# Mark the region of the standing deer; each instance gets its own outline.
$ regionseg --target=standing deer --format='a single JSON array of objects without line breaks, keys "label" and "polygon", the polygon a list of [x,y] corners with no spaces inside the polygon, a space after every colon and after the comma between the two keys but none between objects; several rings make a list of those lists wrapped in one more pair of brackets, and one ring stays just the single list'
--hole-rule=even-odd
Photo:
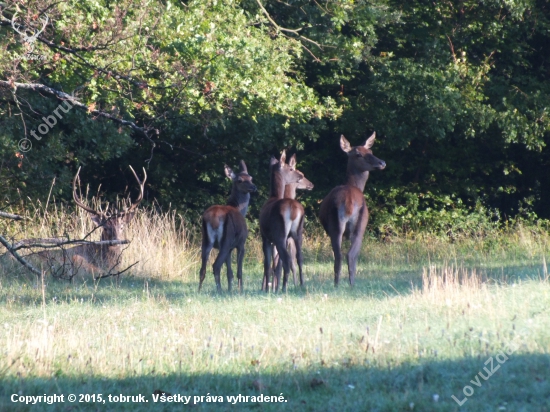
[{"label": "standing deer", "polygon": [[[50,266],[55,266],[61,263],[64,271],[68,263],[72,271],[81,267],[92,272],[99,272],[108,267],[108,273],[111,274],[111,271],[119,265],[122,251],[122,246],[119,244],[112,245],[106,244],[84,244],[64,250],[61,261],[57,261],[56,254],[46,251],[40,253],[39,256],[46,260]],[[114,241],[123,240],[123,232],[126,225],[131,221],[135,214],[135,209],[142,200],[144,193],[144,186],[148,175],[143,168],[144,176],[143,182],[140,180],[131,165],[130,168],[139,186],[140,192],[137,199],[127,210],[121,211],[116,210],[113,214],[93,209],[84,204],[77,193],[77,182],[80,187],[80,178],[79,180],[80,166],[73,180],[73,198],[77,206],[88,212],[92,221],[97,228],[102,228],[101,241]],[[74,276],[74,272],[70,278]]]},{"label": "standing deer", "polygon": [[218,293],[221,289],[220,272],[224,261],[227,267],[228,291],[232,290],[233,272],[231,266],[231,253],[233,249],[237,248],[237,271],[238,285],[241,292],[243,291],[242,268],[248,231],[245,218],[250,200],[250,193],[257,191],[256,187],[252,182],[252,177],[248,174],[245,162],[241,160],[239,173],[235,174],[229,166],[224,166],[225,174],[232,182],[232,190],[226,205],[214,205],[207,209],[202,216],[202,243],[201,252],[202,262],[200,274],[199,292],[205,278],[207,261],[213,247],[219,249],[219,253],[213,265],[213,270]]},{"label": "standing deer", "polygon": [[346,138],[342,135],[340,139],[340,147],[348,155],[347,172],[347,183],[334,188],[322,201],[319,214],[320,220],[326,232],[330,238],[335,260],[334,266],[335,278],[335,286],[338,286],[341,273],[342,259],[342,240],[343,236],[351,239],[351,246],[347,256],[350,286],[354,284],[357,262],[361,247],[364,233],[368,222],[368,211],[363,193],[370,171],[375,170],[383,170],[387,164],[373,155],[371,148],[375,141],[375,133],[373,133],[363,146],[352,147]]},{"label": "standing deer", "polygon": [[[284,198],[292,199],[296,198],[296,189],[305,190],[312,190],[314,187],[313,183],[304,177],[299,183],[290,183],[285,185]],[[296,277],[296,247],[293,239],[290,236],[287,240],[287,250],[290,256],[290,267],[293,277],[294,286],[297,286]],[[280,273],[282,266],[282,262],[279,258],[279,254],[275,246],[273,252],[273,273]]]},{"label": "standing deer", "polygon": [[[283,151],[279,161],[272,157],[270,167],[270,197],[262,207],[260,214],[260,228],[264,257],[264,275],[262,289],[267,292],[269,287],[269,277],[273,250],[272,245],[276,246],[283,266],[284,274],[282,291],[285,291],[290,267],[290,256],[286,249],[287,241],[289,236],[294,240],[296,247],[296,253],[300,277],[300,284],[303,285],[302,262],[302,250],[301,252],[304,218],[304,207],[294,199],[283,198],[286,184],[298,183],[304,179],[304,175],[295,169],[296,163],[295,155],[291,157],[290,162],[286,164],[286,152]],[[276,274],[277,282],[274,286],[277,292],[280,281],[280,271]]]}]

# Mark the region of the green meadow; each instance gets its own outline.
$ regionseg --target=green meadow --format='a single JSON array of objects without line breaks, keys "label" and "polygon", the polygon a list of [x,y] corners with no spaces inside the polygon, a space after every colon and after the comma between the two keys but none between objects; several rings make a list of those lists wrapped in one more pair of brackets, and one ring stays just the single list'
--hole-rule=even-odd
[{"label": "green meadow", "polygon": [[[289,286],[287,293],[261,293],[262,268],[260,240],[250,235],[244,273],[244,293],[217,293],[210,267],[202,293],[197,293],[199,260],[196,235],[172,214],[143,213],[136,219],[127,236],[132,241],[124,256],[125,263],[140,262],[122,277],[97,280],[87,273],[70,282],[31,275],[5,256],[2,260],[0,283],[0,411],[31,411],[210,410],[382,411],[543,411],[550,410],[550,316],[550,291],[546,261],[550,257],[547,231],[519,225],[477,238],[469,235],[454,242],[436,237],[397,238],[384,242],[366,236],[356,285],[351,289],[345,275],[338,289],[333,287],[332,258],[328,240],[318,229],[305,239],[305,288]],[[41,236],[54,220],[58,226],[73,219],[82,223],[75,232],[88,230],[88,221],[59,210],[41,219],[41,224],[25,226],[23,235]],[[64,402],[25,404],[25,396],[64,394]],[[129,395],[142,402],[113,402]],[[70,393],[77,396],[75,403],[66,399]]]}]

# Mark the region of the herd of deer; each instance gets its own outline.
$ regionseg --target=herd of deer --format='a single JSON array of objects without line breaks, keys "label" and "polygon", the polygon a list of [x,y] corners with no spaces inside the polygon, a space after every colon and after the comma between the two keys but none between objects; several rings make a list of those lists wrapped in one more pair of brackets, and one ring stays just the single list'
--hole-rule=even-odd
[{"label": "herd of deer", "polygon": [[[302,241],[305,215],[303,206],[295,199],[297,189],[311,190],[314,186],[296,167],[296,154],[287,161],[284,150],[279,160],[272,156],[270,164],[270,189],[269,198],[261,208],[259,220],[264,258],[264,273],[262,290],[268,291],[271,285],[276,292],[279,288],[281,272],[284,272],[282,290],[286,290],[289,271],[292,271],[295,285],[296,279],[294,257],[297,262],[300,282],[303,286],[302,257]],[[386,163],[374,156],[371,149],[375,140],[375,133],[361,146],[352,146],[343,135],[340,139],[340,147],[348,155],[346,183],[334,188],[322,201],[319,215],[321,223],[330,238],[334,256],[335,287],[339,284],[342,262],[342,241],[345,236],[352,242],[347,256],[350,285],[354,284],[358,258],[368,219],[368,211],[363,193],[370,171],[385,169]],[[226,165],[225,174],[232,182],[232,190],[226,205],[215,205],[207,209],[202,216],[202,241],[199,291],[205,279],[207,263],[212,247],[220,251],[212,266],[217,289],[221,290],[220,271],[225,262],[227,270],[228,290],[232,289],[233,275],[231,264],[231,251],[237,248],[237,274],[239,291],[243,290],[242,268],[248,231],[245,218],[250,200],[250,193],[257,191],[244,161],[241,161],[238,174]],[[124,227],[133,217],[135,208],[143,198],[144,186],[147,175],[141,182],[135,171],[131,169],[139,185],[140,193],[128,210],[108,215],[86,206],[79,198],[76,188],[80,169],[73,180],[73,197],[76,204],[88,212],[96,227],[104,228],[100,240],[110,241],[121,240]],[[114,267],[120,258],[120,245],[82,245],[71,249],[71,259],[83,263]],[[271,273],[274,281],[270,282]]]}]

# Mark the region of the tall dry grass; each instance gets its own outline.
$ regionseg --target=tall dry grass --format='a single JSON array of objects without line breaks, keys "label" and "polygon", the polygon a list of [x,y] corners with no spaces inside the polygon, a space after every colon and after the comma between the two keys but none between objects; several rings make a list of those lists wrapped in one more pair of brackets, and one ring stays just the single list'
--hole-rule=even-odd
[{"label": "tall dry grass", "polygon": [[[116,270],[121,270],[135,263],[130,273],[135,276],[147,278],[188,280],[197,270],[198,258],[200,250],[192,239],[193,230],[189,228],[185,218],[173,210],[164,212],[152,208],[138,210],[130,223],[125,229],[123,235],[125,239],[131,242],[127,245],[122,245],[123,249],[121,263]],[[9,237],[15,242],[23,239],[56,238],[66,237],[71,240],[82,239],[93,241],[100,240],[102,228],[96,228],[86,211],[79,208],[71,210],[62,205],[52,204],[49,208],[37,202],[26,214],[26,219],[22,224],[10,225]],[[100,206],[95,196],[90,202],[91,207],[99,211]],[[32,258],[36,251],[19,252]],[[118,206],[120,210],[125,206],[120,202]]]},{"label": "tall dry grass", "polygon": [[[360,271],[373,272],[403,271],[435,265],[439,267],[451,264],[455,267],[469,267],[505,264],[537,264],[550,255],[550,235],[544,226],[533,224],[529,226],[520,222],[500,229],[485,230],[483,236],[464,237],[457,240],[420,232],[416,237],[395,237],[379,240],[370,232],[365,236],[359,267]],[[191,222],[175,210],[161,211],[155,208],[145,209],[141,208],[123,235],[132,242],[123,248],[121,270],[137,262],[126,275],[167,280],[198,281],[198,270],[200,266],[200,233],[197,222]],[[81,239],[88,235],[88,240],[99,240],[101,229],[95,230],[87,212],[80,209],[73,210],[54,202],[43,204],[37,201],[27,212],[27,220],[23,222],[0,222],[5,226],[1,229],[15,240],[26,238],[68,237],[72,239]],[[332,276],[330,268],[333,262],[333,255],[329,239],[316,220],[310,219],[306,224],[303,246],[305,262],[316,273],[326,272],[327,279]],[[261,277],[263,256],[260,234],[251,230],[246,246],[245,264],[247,273],[253,270],[254,274]],[[97,197],[92,197],[88,204],[95,208],[100,208]],[[211,270],[211,264],[217,253],[212,251],[209,266],[209,274]],[[123,202],[118,202],[119,209],[123,207]],[[344,250],[349,246],[344,241]]]}]

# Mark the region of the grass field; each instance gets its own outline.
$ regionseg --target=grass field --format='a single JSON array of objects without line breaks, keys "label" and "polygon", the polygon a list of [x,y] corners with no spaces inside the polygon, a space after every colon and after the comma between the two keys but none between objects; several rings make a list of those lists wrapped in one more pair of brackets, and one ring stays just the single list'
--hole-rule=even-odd
[{"label": "grass field", "polygon": [[[259,291],[262,276],[259,240],[251,236],[246,260],[244,293],[216,293],[210,268],[203,292],[198,294],[198,244],[178,223],[174,214],[143,213],[136,219],[127,238],[133,240],[124,257],[127,264],[140,260],[132,272],[118,281],[112,278],[96,281],[87,276],[70,283],[47,278],[37,279],[5,259],[0,270],[0,411],[35,411],[204,410],[390,411],[550,411],[550,288],[545,260],[550,256],[549,237],[543,230],[518,226],[505,232],[461,239],[454,243],[434,238],[396,239],[385,243],[366,238],[355,288],[343,282],[338,290],[333,287],[331,255],[327,240],[318,231],[306,238],[305,289],[290,287],[287,294],[266,294]],[[69,226],[74,220],[61,210],[40,219],[40,224],[24,227],[19,237],[52,235],[47,228]],[[64,403],[27,405],[10,399],[42,395],[64,394]],[[163,392],[182,396],[181,403],[154,402],[153,394]],[[142,402],[113,403],[117,395],[136,396],[142,394]],[[73,233],[84,233],[89,222],[81,214]],[[78,395],[75,403],[67,399],[69,394]]]}]

